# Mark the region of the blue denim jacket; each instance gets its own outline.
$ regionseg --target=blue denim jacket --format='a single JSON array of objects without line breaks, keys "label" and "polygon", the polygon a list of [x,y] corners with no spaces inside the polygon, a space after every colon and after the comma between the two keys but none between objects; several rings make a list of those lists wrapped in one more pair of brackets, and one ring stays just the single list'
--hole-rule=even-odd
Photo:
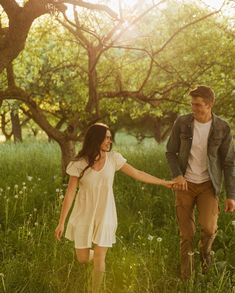
[{"label": "blue denim jacket", "polygon": [[[227,122],[226,122],[214,114],[212,116],[212,123],[208,138],[207,157],[207,163],[209,175],[213,185],[216,195],[220,193],[223,175],[224,173],[224,181],[227,197],[235,199],[235,151],[230,127]],[[192,143],[193,133],[193,121],[194,119],[192,114],[187,114],[177,118],[172,129],[167,145],[166,157],[168,161],[173,177],[176,177],[180,175],[184,175],[186,171],[189,156]]]}]

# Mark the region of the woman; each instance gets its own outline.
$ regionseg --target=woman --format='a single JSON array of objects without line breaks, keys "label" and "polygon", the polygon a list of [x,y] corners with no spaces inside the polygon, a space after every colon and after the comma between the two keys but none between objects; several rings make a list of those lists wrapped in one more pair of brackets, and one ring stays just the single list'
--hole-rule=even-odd
[{"label": "woman", "polygon": [[115,242],[115,233],[117,226],[117,219],[116,210],[113,192],[113,182],[115,171],[120,170],[135,179],[147,183],[162,185],[168,188],[172,188],[173,182],[160,179],[138,170],[126,163],[126,160],[117,152],[111,151],[112,145],[112,137],[110,129],[104,124],[98,123],[91,126],[86,133],[82,148],[75,160],[69,163],[66,172],[70,176],[67,190],[63,202],[58,226],[55,231],[55,236],[59,241],[63,233],[65,221],[75,197],[77,186],[79,183],[79,189],[75,201],[67,226],[65,237],[74,241],[77,258],[80,263],[86,263],[93,259],[92,286],[92,293],[99,292],[101,287],[103,277],[105,270],[105,259],[108,248]]}]

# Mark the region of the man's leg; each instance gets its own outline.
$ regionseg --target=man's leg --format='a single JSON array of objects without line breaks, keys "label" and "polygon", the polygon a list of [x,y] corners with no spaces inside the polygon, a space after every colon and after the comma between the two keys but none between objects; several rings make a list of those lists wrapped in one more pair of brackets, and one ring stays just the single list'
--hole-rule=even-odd
[{"label": "man's leg", "polygon": [[181,276],[183,280],[190,278],[193,270],[193,238],[195,233],[194,210],[195,200],[195,196],[194,187],[192,183],[188,182],[188,191],[176,191],[176,212],[178,224],[180,232],[180,252],[181,272]]},{"label": "man's leg", "polygon": [[218,198],[216,197],[211,181],[200,184],[200,192],[197,198],[198,217],[199,223],[201,227],[201,239],[199,245],[200,252],[202,264],[202,273],[206,273],[211,263],[211,251],[212,245],[216,235],[218,215],[219,213]]}]

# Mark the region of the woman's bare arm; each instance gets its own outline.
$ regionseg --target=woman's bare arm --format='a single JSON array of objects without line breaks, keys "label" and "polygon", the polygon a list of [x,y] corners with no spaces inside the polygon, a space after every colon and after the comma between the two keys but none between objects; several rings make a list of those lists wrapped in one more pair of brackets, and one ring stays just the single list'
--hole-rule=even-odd
[{"label": "woman's bare arm", "polygon": [[146,183],[160,185],[164,186],[171,189],[174,183],[173,181],[167,181],[151,175],[147,173],[137,169],[127,163],[126,162],[120,170],[121,171],[127,175],[139,181],[145,182]]}]

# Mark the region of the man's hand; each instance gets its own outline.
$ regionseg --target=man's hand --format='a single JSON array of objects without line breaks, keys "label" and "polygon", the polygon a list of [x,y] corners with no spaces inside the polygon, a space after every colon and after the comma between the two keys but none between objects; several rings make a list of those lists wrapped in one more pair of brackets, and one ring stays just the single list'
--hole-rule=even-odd
[{"label": "man's hand", "polygon": [[235,210],[235,200],[233,199],[227,198],[225,201],[225,212],[234,212]]},{"label": "man's hand", "polygon": [[176,190],[180,190],[184,191],[188,190],[187,182],[185,178],[181,175],[176,177],[172,180],[175,182],[173,186],[173,189]]}]

